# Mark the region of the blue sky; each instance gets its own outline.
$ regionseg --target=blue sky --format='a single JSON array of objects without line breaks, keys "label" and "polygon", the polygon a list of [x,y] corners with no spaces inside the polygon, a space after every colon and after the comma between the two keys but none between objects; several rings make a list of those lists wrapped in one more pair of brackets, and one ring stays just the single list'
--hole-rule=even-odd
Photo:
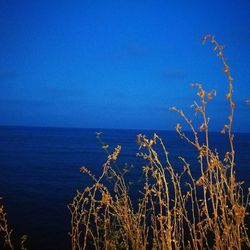
[{"label": "blue sky", "polygon": [[172,129],[180,119],[175,113],[168,111],[168,107],[175,106],[182,108],[191,115],[190,106],[196,97],[195,91],[190,87],[190,83],[200,82],[206,90],[217,89],[217,95],[209,109],[211,130],[220,130],[226,122],[229,110],[224,97],[227,92],[227,83],[221,63],[209,44],[202,46],[202,36],[208,33],[214,34],[219,42],[225,45],[225,54],[231,69],[234,80],[236,111],[234,130],[244,132],[250,132],[250,106],[244,105],[244,100],[250,99],[250,60],[249,56],[250,46],[250,2],[238,0],[204,1],[136,1],[93,1],[57,1],[49,0],[24,1],[0,0],[0,13],[0,125],[47,126],[74,127],[158,129]]}]

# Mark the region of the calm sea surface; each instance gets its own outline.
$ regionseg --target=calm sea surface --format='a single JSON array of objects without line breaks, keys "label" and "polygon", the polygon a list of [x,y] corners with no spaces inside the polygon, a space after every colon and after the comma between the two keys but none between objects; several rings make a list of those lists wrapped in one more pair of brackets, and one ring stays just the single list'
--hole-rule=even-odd
[{"label": "calm sea surface", "polygon": [[[88,178],[79,172],[79,168],[83,165],[89,167],[97,176],[100,172],[106,156],[95,136],[96,129],[43,128],[19,127],[0,127],[0,197],[3,197],[10,224],[14,230],[13,234],[18,238],[23,234],[28,234],[30,249],[70,249],[70,239],[68,235],[70,228],[70,214],[67,206],[71,201],[77,189],[82,189],[91,182]],[[119,130],[105,130],[102,135],[103,140],[109,145],[111,150],[118,144],[122,146],[122,152],[117,165],[122,166],[126,163],[133,166],[128,176],[133,181],[139,180],[142,175],[141,169],[142,161],[135,156],[139,149],[136,143],[136,135],[143,132],[148,136],[152,135],[153,131]],[[197,156],[192,146],[185,143],[174,132],[164,131],[155,131],[164,139],[174,167],[178,170],[182,164],[177,160],[178,156],[183,156],[192,164],[194,175],[199,171],[196,161]],[[238,180],[245,180],[245,187],[250,186],[250,134],[235,134],[237,172]],[[211,133],[211,144],[223,154],[228,147],[228,143],[224,136],[217,133]],[[132,189],[132,194],[136,193]]]}]

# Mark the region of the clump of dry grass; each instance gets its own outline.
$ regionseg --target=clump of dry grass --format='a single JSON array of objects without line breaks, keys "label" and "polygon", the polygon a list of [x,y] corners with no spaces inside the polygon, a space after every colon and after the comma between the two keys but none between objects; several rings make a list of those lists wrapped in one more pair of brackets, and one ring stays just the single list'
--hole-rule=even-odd
[{"label": "clump of dry grass", "polygon": [[[219,58],[221,59],[228,82],[228,91],[226,98],[229,103],[230,111],[227,124],[223,127],[222,132],[227,134],[229,142],[230,150],[222,157],[210,147],[209,121],[206,111],[208,103],[214,98],[215,91],[206,92],[200,84],[193,84],[200,101],[193,104],[196,113],[202,116],[202,123],[197,129],[183,111],[175,107],[170,108],[181,116],[192,132],[192,136],[183,132],[180,124],[176,124],[176,130],[182,138],[196,148],[199,171],[199,178],[194,178],[190,164],[182,157],[178,157],[182,163],[183,169],[180,173],[176,172],[169,159],[169,154],[162,139],[155,133],[151,139],[139,133],[137,140],[141,151],[137,154],[145,160],[143,168],[144,180],[143,189],[140,194],[137,206],[133,206],[123,174],[115,170],[114,165],[121,150],[121,146],[117,146],[104,163],[100,177],[96,177],[85,167],[81,167],[81,172],[86,174],[93,180],[93,184],[85,188],[82,192],[78,191],[69,207],[71,214],[71,233],[72,249],[168,249],[237,249],[250,248],[250,244],[246,222],[249,206],[249,193],[244,196],[241,182],[237,182],[235,174],[235,155],[232,130],[232,125],[235,106],[233,100],[233,80],[227,63],[223,54],[223,47],[210,35],[205,35],[204,42],[210,40]],[[199,135],[202,131],[205,135],[205,142],[200,141]],[[105,184],[107,178],[111,180],[111,184]],[[163,152],[164,159],[160,158]],[[103,148],[108,152],[107,147]]]}]

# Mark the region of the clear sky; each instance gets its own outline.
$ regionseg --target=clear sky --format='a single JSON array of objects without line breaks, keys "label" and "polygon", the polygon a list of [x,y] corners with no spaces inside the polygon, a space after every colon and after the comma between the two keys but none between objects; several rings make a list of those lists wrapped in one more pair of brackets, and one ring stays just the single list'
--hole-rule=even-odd
[{"label": "clear sky", "polygon": [[244,100],[250,99],[250,1],[234,0],[200,1],[177,1],[118,0],[106,1],[84,0],[74,1],[32,0],[28,1],[0,0],[0,125],[47,126],[74,127],[160,129],[174,129],[175,124],[180,120],[177,114],[167,110],[169,106],[181,107],[189,113],[190,107],[196,95],[194,90],[190,88],[190,83],[200,82],[208,90],[216,88],[217,95],[210,107],[211,129],[220,130],[225,123],[228,115],[228,107],[224,99],[227,89],[227,83],[221,63],[209,44],[202,46],[202,36],[208,33],[214,34],[217,40],[226,46],[224,52],[228,60],[234,79],[236,113],[234,127],[235,131],[250,132],[250,106],[244,105]]}]

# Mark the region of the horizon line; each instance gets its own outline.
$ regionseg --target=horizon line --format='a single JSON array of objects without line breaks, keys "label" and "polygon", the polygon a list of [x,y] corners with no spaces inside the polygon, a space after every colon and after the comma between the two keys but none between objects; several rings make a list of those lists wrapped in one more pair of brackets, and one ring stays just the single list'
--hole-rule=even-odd
[{"label": "horizon line", "polygon": [[[142,131],[151,131],[149,132],[156,131],[175,132],[177,133],[175,129],[162,129],[144,128],[121,128],[103,127],[104,128],[98,127],[78,127],[60,126],[50,126],[44,125],[46,126],[38,125],[12,125],[0,124],[0,128],[6,127],[13,128],[40,128],[63,129],[86,129],[99,131],[101,132],[103,130],[121,130]],[[250,132],[234,131],[231,133],[244,134],[250,134]],[[216,130],[211,130],[208,132],[213,133],[220,133],[221,135],[221,132]],[[187,132],[189,133],[193,131],[189,130],[183,130],[183,132]],[[198,133],[200,132],[198,131],[197,131]]]}]

